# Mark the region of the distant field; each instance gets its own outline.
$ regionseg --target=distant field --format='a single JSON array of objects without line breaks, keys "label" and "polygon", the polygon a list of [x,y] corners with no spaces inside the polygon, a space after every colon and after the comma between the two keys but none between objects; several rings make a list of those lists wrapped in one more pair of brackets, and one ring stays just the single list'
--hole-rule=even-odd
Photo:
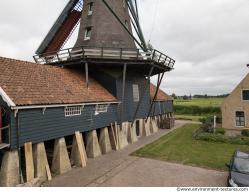
[{"label": "distant field", "polygon": [[205,117],[209,115],[220,114],[220,107],[224,99],[225,98],[205,98],[197,99],[195,98],[191,100],[182,100],[178,99],[174,101],[174,107],[176,115],[177,118],[182,119],[189,119],[194,121],[198,120],[197,121],[201,118]]},{"label": "distant field", "polygon": [[197,99],[195,98],[191,100],[178,100],[178,99],[174,101],[175,105],[186,106],[191,106],[208,107],[220,107],[224,99],[225,98],[210,98],[204,99],[206,98]]}]

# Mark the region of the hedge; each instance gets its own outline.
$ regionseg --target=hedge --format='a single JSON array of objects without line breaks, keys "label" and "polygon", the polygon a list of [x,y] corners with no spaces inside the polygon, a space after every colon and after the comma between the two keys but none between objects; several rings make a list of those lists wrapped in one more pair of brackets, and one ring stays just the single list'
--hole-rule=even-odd
[{"label": "hedge", "polygon": [[216,142],[227,143],[234,144],[245,145],[249,145],[249,137],[241,136],[233,137],[229,137],[219,133],[216,133],[216,134],[204,132],[200,129],[198,129],[193,133],[193,137],[197,140],[201,140],[211,142]]},{"label": "hedge", "polygon": [[212,114],[216,114],[221,112],[220,108],[218,107],[211,107],[213,106],[207,107],[191,106],[185,106],[175,105],[174,107],[176,114],[177,114],[181,115],[179,114],[195,115],[199,115]]}]

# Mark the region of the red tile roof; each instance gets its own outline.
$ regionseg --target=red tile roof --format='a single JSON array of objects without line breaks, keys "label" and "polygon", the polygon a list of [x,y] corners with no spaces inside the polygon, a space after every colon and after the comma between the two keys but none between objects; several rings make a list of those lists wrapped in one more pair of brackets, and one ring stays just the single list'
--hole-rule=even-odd
[{"label": "red tile roof", "polygon": [[17,106],[24,105],[38,105],[61,104],[72,104],[92,102],[113,102],[118,101],[110,93],[94,80],[90,78],[89,90],[86,86],[85,75],[81,73],[74,70],[60,68],[58,67],[37,64],[23,61],[0,57],[0,86],[4,91]]},{"label": "red tile roof", "polygon": [[[173,97],[170,96],[160,89],[159,90],[157,96],[156,101],[165,101],[174,100]],[[156,92],[156,86],[152,84],[150,86],[150,95],[152,99],[153,99]]]}]

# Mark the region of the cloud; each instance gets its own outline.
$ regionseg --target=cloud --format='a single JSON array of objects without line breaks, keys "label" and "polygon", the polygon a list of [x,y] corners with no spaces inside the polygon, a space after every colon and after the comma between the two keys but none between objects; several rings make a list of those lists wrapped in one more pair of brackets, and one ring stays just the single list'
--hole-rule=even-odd
[{"label": "cloud", "polygon": [[[176,60],[175,69],[167,74],[162,83],[162,87],[165,91],[179,95],[188,94],[220,94],[230,92],[249,70],[245,66],[249,61],[249,4],[248,0],[159,0],[139,0],[140,20],[146,39],[152,43],[155,48],[167,54]],[[32,61],[32,56],[66,4],[68,0],[14,0],[10,1],[0,1],[0,55],[3,56]],[[67,45],[73,45],[74,38]],[[156,82],[156,77],[154,77],[152,82]]]}]

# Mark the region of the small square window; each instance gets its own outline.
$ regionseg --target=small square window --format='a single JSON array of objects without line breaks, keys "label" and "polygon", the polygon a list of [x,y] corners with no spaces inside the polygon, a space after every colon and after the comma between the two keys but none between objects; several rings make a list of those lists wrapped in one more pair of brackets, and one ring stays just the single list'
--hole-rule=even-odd
[{"label": "small square window", "polygon": [[245,127],[245,113],[242,111],[236,111],[236,117],[235,122],[236,120],[236,126],[239,127]]},{"label": "small square window", "polygon": [[93,2],[92,2],[88,4],[88,14],[89,16],[93,14],[93,4],[94,6]]},{"label": "small square window", "polygon": [[138,102],[140,100],[139,87],[137,84],[133,84],[132,89],[133,87],[133,98],[134,102]]},{"label": "small square window", "polygon": [[108,111],[108,106],[110,105],[96,105],[95,114],[104,113]]},{"label": "small square window", "polygon": [[242,90],[242,99],[245,100],[249,100],[249,90]]},{"label": "small square window", "polygon": [[65,115],[65,117],[77,116],[81,115],[81,114],[83,107],[84,106],[68,106],[70,107],[65,107],[64,111]]},{"label": "small square window", "polygon": [[85,32],[85,36],[84,40],[90,40],[92,31],[92,27],[87,27],[89,28],[86,28]]}]

